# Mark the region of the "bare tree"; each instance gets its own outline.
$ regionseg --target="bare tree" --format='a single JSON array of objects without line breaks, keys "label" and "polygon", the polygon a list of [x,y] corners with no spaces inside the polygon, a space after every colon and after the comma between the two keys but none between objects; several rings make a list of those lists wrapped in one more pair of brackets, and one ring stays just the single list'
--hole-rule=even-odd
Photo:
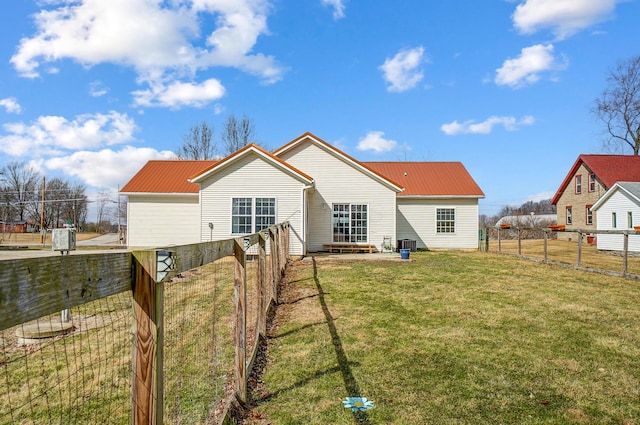
[{"label": "bare tree", "polygon": [[14,161],[7,164],[0,172],[0,183],[3,189],[3,194],[7,204],[7,215],[9,220],[25,221],[29,205],[35,200],[37,200],[38,186],[41,177],[37,170],[30,166],[25,162]]},{"label": "bare tree", "polygon": [[595,102],[592,111],[606,126],[607,139],[604,143],[607,150],[622,153],[630,147],[634,155],[638,155],[640,148],[640,56],[636,56],[628,60],[619,62],[616,68],[610,72],[607,79],[608,85],[601,95]]},{"label": "bare tree", "polygon": [[255,126],[253,121],[244,114],[241,120],[239,120],[232,114],[231,114],[224,125],[221,137],[225,150],[225,154],[230,154],[238,150],[252,142],[255,134]]},{"label": "bare tree", "polygon": [[205,160],[214,159],[217,153],[217,147],[213,137],[214,131],[213,127],[208,125],[206,121],[202,121],[201,123],[190,128],[187,133],[183,136],[183,143],[179,149],[175,152],[177,158],[180,159]]}]

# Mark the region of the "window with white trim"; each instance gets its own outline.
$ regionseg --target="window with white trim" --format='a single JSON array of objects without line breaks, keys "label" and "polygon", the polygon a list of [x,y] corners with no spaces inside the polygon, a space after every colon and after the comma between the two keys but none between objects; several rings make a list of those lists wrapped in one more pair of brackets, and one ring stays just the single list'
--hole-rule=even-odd
[{"label": "window with white trim", "polygon": [[617,227],[617,214],[616,212],[612,212],[611,219],[612,217],[612,229],[616,229]]},{"label": "window with white trim", "polygon": [[274,225],[276,218],[276,202],[275,198],[259,198],[244,197],[240,198],[232,198],[231,227],[232,234],[251,234]]},{"label": "window with white trim", "polygon": [[436,208],[436,233],[455,233],[455,208]]},{"label": "window with white trim", "polygon": [[585,208],[586,208],[585,212],[586,224],[588,225],[592,225],[593,223],[593,213],[591,209],[591,205],[586,205]]},{"label": "window with white trim", "polygon": [[342,242],[349,243],[368,242],[368,205],[364,204],[357,204],[341,203],[339,204],[333,204],[332,215],[332,238],[333,242]]},{"label": "window with white trim", "polygon": [[590,173],[588,179],[588,191],[591,192],[595,192],[596,188],[596,177],[594,173]]},{"label": "window with white trim", "polygon": [[580,194],[582,191],[582,175],[576,175],[575,178],[575,192],[576,194]]},{"label": "window with white trim", "polygon": [[627,216],[627,226],[629,229],[633,228],[633,215],[631,211],[628,211]]},{"label": "window with white trim", "polygon": [[276,205],[275,198],[256,198],[255,202],[256,206],[255,213],[255,232],[258,232],[271,226],[276,224]]},{"label": "window with white trim", "polygon": [[572,208],[571,206],[567,206],[566,209],[566,224],[570,225],[571,223],[572,225]]}]

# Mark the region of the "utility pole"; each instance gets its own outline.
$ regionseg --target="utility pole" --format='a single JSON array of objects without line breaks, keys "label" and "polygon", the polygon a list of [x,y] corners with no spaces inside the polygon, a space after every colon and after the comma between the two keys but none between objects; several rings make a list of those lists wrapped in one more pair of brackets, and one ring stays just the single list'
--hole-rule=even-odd
[{"label": "utility pole", "polygon": [[44,221],[44,217],[45,195],[45,176],[43,176],[42,183],[42,188],[41,215],[41,232],[40,243],[44,245],[45,236]]}]

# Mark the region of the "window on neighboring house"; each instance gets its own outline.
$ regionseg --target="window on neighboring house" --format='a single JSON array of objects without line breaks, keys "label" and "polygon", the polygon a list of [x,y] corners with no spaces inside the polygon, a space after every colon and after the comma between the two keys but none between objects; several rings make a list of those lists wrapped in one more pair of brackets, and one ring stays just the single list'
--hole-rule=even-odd
[{"label": "window on neighboring house", "polygon": [[332,222],[333,236],[333,242],[348,242],[346,243],[368,242],[368,206],[365,204],[356,204],[342,203],[340,204],[333,204]]},{"label": "window on neighboring house", "polygon": [[596,188],[596,177],[594,173],[590,173],[588,179],[589,179],[588,184],[588,191],[591,192],[595,192]]},{"label": "window on neighboring house", "polygon": [[254,233],[275,224],[276,214],[276,203],[275,198],[255,198],[245,197],[243,198],[232,198],[232,230],[232,234],[247,234]]},{"label": "window on neighboring house", "polygon": [[612,228],[615,229],[617,228],[617,216],[616,212],[612,212]]},{"label": "window on neighboring house", "polygon": [[591,210],[591,205],[586,205],[585,215],[586,219],[586,221],[585,221],[587,225],[592,225],[593,223],[593,213]]},{"label": "window on neighboring house", "polygon": [[436,233],[455,233],[455,208],[436,208]]},{"label": "window on neighboring house", "polygon": [[581,177],[583,176],[579,175],[576,175],[575,178],[575,192],[576,194],[580,194],[581,192],[581,184],[582,186]]},{"label": "window on neighboring house", "polygon": [[571,223],[572,225],[572,208],[571,206],[567,206],[566,209],[566,224],[570,225]]},{"label": "window on neighboring house", "polygon": [[631,211],[630,210],[627,214],[627,228],[631,229],[632,227],[633,229],[633,216]]}]

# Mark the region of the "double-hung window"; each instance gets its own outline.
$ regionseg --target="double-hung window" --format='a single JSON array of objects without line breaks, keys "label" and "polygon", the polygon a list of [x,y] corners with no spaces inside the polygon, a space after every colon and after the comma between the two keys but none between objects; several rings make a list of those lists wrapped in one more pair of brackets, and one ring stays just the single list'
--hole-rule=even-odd
[{"label": "double-hung window", "polygon": [[575,192],[576,194],[580,194],[582,191],[582,175],[576,175],[575,178]]},{"label": "double-hung window", "polygon": [[276,202],[275,198],[259,198],[244,197],[240,198],[232,198],[231,228],[232,234],[247,234],[254,233],[271,226],[275,224],[276,216]]},{"label": "double-hung window", "polygon": [[596,188],[596,177],[594,173],[590,173],[588,179],[588,191],[591,192],[595,192]]},{"label": "double-hung window", "polygon": [[591,210],[591,205],[586,205],[585,210],[586,224],[588,225],[592,225],[593,223],[593,213]]},{"label": "double-hung window", "polygon": [[571,206],[567,206],[566,209],[566,224],[570,225],[571,223],[572,225],[572,208]]},{"label": "double-hung window", "polygon": [[256,198],[255,201],[256,205],[255,212],[255,219],[256,223],[255,228],[255,232],[258,232],[271,226],[276,224],[276,211],[275,198]]},{"label": "double-hung window", "polygon": [[333,204],[332,221],[333,242],[344,242],[349,243],[368,242],[368,206],[365,204],[357,204],[342,203],[338,204]]},{"label": "double-hung window", "polygon": [[455,208],[436,208],[436,233],[455,233]]}]

